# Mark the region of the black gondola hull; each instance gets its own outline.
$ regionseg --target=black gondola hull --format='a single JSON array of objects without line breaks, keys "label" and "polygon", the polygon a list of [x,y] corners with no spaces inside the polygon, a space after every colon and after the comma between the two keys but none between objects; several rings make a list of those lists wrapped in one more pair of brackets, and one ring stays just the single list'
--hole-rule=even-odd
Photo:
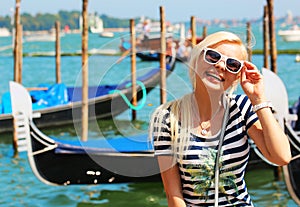
[{"label": "black gondola hull", "polygon": [[287,187],[288,190],[291,196],[295,202],[299,205],[300,205],[300,140],[299,136],[296,131],[293,130],[291,126],[287,125],[285,127],[285,131],[289,139],[291,148],[292,155],[292,159],[293,158],[289,164],[283,167],[285,180]]},{"label": "black gondola hull", "polygon": [[160,181],[161,179],[158,163],[153,150],[148,150],[129,152],[124,152],[112,151],[111,149],[99,148],[95,151],[81,146],[75,146],[58,142],[47,136],[41,132],[31,123],[30,140],[30,145],[31,147],[28,151],[28,156],[31,167],[35,175],[43,182],[47,184],[58,185],[83,184],[119,183],[136,182],[141,182]]},{"label": "black gondola hull", "polygon": [[[141,182],[160,181],[160,175],[158,172],[157,160],[153,157],[133,157],[104,155],[74,154],[57,154],[53,151],[49,151],[49,152],[34,156],[35,167],[42,178],[48,181],[49,183],[59,185],[82,184],[119,183],[136,182]],[[148,169],[148,175],[143,174]],[[108,168],[102,166],[109,166],[109,170]],[[153,171],[153,174],[149,173]]]}]

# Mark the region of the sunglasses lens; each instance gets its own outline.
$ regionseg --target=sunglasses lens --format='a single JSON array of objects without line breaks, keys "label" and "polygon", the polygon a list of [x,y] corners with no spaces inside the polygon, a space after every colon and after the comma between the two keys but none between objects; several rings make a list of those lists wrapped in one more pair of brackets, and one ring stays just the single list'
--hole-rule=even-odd
[{"label": "sunglasses lens", "polygon": [[240,69],[242,65],[243,64],[239,61],[235,59],[229,58],[228,58],[226,62],[226,63],[228,70],[232,71],[233,72],[238,72]]},{"label": "sunglasses lens", "polygon": [[221,59],[221,54],[218,53],[218,52],[211,50],[207,50],[205,55],[205,59],[207,62],[215,64],[216,63]]}]

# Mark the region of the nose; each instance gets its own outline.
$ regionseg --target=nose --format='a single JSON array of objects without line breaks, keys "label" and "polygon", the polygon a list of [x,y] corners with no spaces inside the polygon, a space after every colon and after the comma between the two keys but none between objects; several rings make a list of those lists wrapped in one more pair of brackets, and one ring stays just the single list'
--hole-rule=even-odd
[{"label": "nose", "polygon": [[223,59],[222,59],[217,63],[215,64],[215,68],[221,70],[225,71],[226,69],[226,61]]}]

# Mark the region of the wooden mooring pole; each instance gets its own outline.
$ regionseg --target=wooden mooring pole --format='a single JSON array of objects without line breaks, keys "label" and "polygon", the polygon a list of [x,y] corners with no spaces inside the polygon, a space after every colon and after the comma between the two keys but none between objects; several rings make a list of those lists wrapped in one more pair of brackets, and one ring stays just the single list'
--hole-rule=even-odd
[{"label": "wooden mooring pole", "polygon": [[[267,0],[268,11],[269,27],[270,46],[271,54],[271,58],[270,56],[271,62],[271,71],[274,71],[272,72],[277,73],[277,56],[276,39],[275,26],[274,7],[274,0]],[[275,167],[274,170],[274,175],[276,180],[282,180],[283,173],[281,167]]]},{"label": "wooden mooring pole", "polygon": [[14,19],[15,19],[14,25],[15,29],[14,46],[14,81],[20,83],[21,77],[20,78],[21,74],[20,75],[21,70],[20,67],[22,62],[21,57],[20,50],[22,49],[21,47],[21,43],[22,37],[20,37],[21,33],[20,16],[20,8],[21,0],[16,0],[15,11],[15,15]]},{"label": "wooden mooring pole", "polygon": [[252,37],[251,39],[251,32],[252,34],[251,29],[251,23],[249,22],[247,22],[247,45],[248,61],[250,61],[251,63],[252,59],[252,54],[251,41]]},{"label": "wooden mooring pole", "polygon": [[87,141],[88,137],[88,10],[87,12],[88,4],[88,0],[82,0],[83,4],[82,9],[82,17],[83,21],[82,32],[82,123],[81,140],[83,141]]},{"label": "wooden mooring pole", "polygon": [[191,26],[191,39],[192,47],[193,47],[197,44],[196,39],[196,24],[195,17],[193,16],[191,16],[190,24]]},{"label": "wooden mooring pole", "polygon": [[205,26],[203,26],[202,39],[204,39],[207,35],[207,27]]},{"label": "wooden mooring pole", "polygon": [[269,37],[269,33],[268,24],[269,20],[268,13],[268,7],[266,6],[264,6],[263,23],[263,46],[264,60],[263,67],[269,69]]},{"label": "wooden mooring pole", "polygon": [[166,33],[165,18],[165,14],[164,7],[160,6],[160,17],[161,35],[161,44],[160,63],[160,72],[161,76],[160,85],[160,96],[161,104],[166,103],[167,99],[166,90],[166,37],[165,39]]},{"label": "wooden mooring pole", "polygon": [[277,73],[277,54],[276,41],[275,24],[274,9],[274,0],[267,0],[268,9],[269,25],[270,46],[271,54],[271,58],[270,56],[271,62],[271,71],[274,71],[272,72]]},{"label": "wooden mooring pole", "polygon": [[[20,10],[21,0],[16,0],[15,10],[14,25],[15,29],[14,40],[14,49],[13,53],[14,57],[14,81],[20,83],[21,83],[22,79],[21,76],[22,72],[22,26],[20,23]],[[18,140],[17,125],[16,120],[17,119],[13,118],[13,141],[14,157],[18,157]]]},{"label": "wooden mooring pole", "polygon": [[56,63],[56,83],[61,83],[61,53],[60,36],[60,22],[58,21],[55,22],[56,34],[56,41],[55,46],[56,50],[54,51],[56,51],[55,55],[56,59],[55,57]]},{"label": "wooden mooring pole", "polygon": [[19,47],[18,52],[18,64],[17,62],[18,66],[18,78],[17,82],[21,84],[22,82],[22,73],[23,57],[23,37],[22,39],[23,35],[23,28],[22,24],[18,24],[18,28],[17,26],[18,32],[18,37],[19,41],[18,39],[19,44],[18,47]]},{"label": "wooden mooring pole", "polygon": [[[136,39],[135,24],[134,19],[130,19],[130,25],[131,43],[131,53],[132,51],[131,58],[131,72],[132,90],[132,104],[133,106],[137,106],[137,95],[136,78]],[[136,110],[132,109],[132,120],[136,120]]]}]

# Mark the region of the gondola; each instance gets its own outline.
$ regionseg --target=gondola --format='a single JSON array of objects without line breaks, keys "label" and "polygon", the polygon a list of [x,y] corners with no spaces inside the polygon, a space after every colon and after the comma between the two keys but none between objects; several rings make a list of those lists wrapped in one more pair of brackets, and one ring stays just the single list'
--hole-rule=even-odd
[{"label": "gondola", "polygon": [[[293,122],[298,124],[298,119],[297,112],[299,115],[299,111],[292,114],[288,104],[288,97],[286,89],[283,83],[280,78],[270,71],[266,70],[262,70],[265,77],[266,92],[267,98],[273,102],[274,108],[274,114],[282,128],[283,128],[289,140],[291,148],[292,154],[292,159],[290,163],[282,167],[284,174],[284,179],[289,193],[295,202],[300,206],[300,132],[295,130],[298,126],[293,126]],[[273,92],[276,91],[276,93]]]},{"label": "gondola", "polygon": [[[89,89],[89,99],[88,103],[89,109],[89,118],[108,119],[117,115],[123,112],[129,108],[128,103],[132,96],[132,88],[128,85],[132,81],[125,81],[119,84],[110,85],[90,86]],[[67,87],[63,88],[60,83],[58,90],[63,91],[62,94],[66,94],[68,100],[52,106],[39,107],[35,111],[42,115],[34,120],[38,128],[46,128],[70,124],[80,121],[82,101],[82,87]],[[145,94],[148,93],[160,83],[160,68],[158,67],[148,71],[146,74],[137,77],[137,96],[138,100],[145,100]],[[11,132],[13,124],[12,120],[12,116],[10,112],[4,114],[0,114],[0,133]],[[175,57],[167,58],[167,76],[175,69]],[[57,94],[50,90],[49,89],[49,94],[44,95],[44,97],[52,96],[53,93],[57,98]],[[10,103],[10,97],[8,105],[10,111],[11,110]],[[43,101],[36,100],[35,102],[43,102]],[[36,97],[32,95],[32,100]],[[30,92],[33,94],[34,90]],[[45,102],[51,102],[46,100]]]},{"label": "gondola", "polygon": [[[160,53],[156,51],[139,51],[141,52],[137,52],[136,55],[138,57],[143,61],[159,61],[160,59]],[[176,60],[176,61],[185,62],[189,61],[187,57],[178,57],[177,55]]]},{"label": "gondola", "polygon": [[142,52],[137,52],[136,55],[138,57],[143,61],[159,61],[160,59],[160,53],[155,51],[144,51]]},{"label": "gondola", "polygon": [[160,177],[158,164],[153,152],[153,148],[148,139],[146,134],[108,139],[95,140],[91,140],[84,142],[78,140],[72,141],[59,140],[48,136],[44,134],[36,127],[32,118],[31,98],[25,88],[21,85],[14,82],[10,82],[10,86],[12,102],[13,115],[16,121],[18,127],[17,131],[20,132],[18,139],[26,142],[28,157],[31,167],[35,175],[43,182],[50,185],[90,184],[109,183],[115,183],[159,181]]},{"label": "gondola", "polygon": [[151,145],[147,140],[147,135],[143,135],[131,137],[124,137],[83,142],[77,141],[68,142],[60,140],[56,140],[48,137],[38,130],[32,122],[30,124],[31,149],[28,149],[30,165],[35,175],[43,182],[47,184],[61,185],[80,184],[126,183],[129,182],[142,182],[159,181],[160,179],[158,164],[153,152]]},{"label": "gondola", "polygon": [[284,177],[287,188],[291,196],[295,202],[299,205],[300,205],[300,133],[299,131],[295,131],[290,125],[291,124],[286,124],[285,129],[285,131],[290,141],[291,145],[292,157],[292,161],[287,165],[283,167]]}]

